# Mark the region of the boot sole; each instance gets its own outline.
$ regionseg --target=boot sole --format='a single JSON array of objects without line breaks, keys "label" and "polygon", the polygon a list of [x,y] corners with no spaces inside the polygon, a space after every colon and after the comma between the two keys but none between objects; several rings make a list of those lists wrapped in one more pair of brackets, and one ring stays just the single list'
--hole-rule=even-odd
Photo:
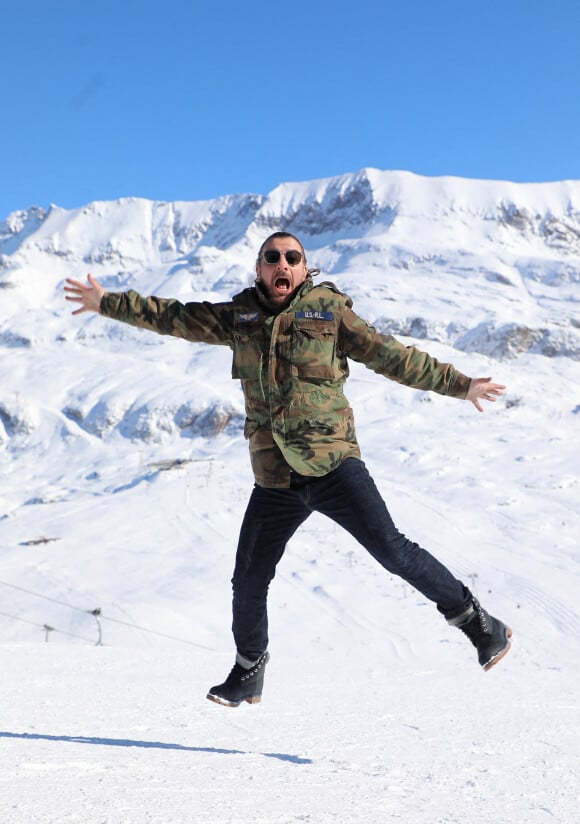
[{"label": "boot sole", "polygon": [[510,627],[506,627],[506,646],[498,653],[488,662],[483,666],[484,671],[488,671],[500,661],[509,651],[511,647],[511,644],[509,640],[512,636],[512,631]]},{"label": "boot sole", "polygon": [[209,700],[220,705],[232,708],[236,708],[240,706],[244,702],[251,704],[257,704],[261,702],[261,696],[256,696],[250,697],[243,699],[238,702],[233,702],[212,693],[208,693],[206,697]]}]

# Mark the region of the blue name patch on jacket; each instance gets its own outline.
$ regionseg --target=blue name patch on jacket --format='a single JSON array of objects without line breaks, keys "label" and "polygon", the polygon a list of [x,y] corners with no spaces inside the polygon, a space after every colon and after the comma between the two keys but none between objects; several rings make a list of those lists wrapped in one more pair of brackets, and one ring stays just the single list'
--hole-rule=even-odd
[{"label": "blue name patch on jacket", "polygon": [[334,319],[334,313],[330,312],[318,311],[296,311],[295,314],[295,318],[300,319],[311,319],[329,321]]},{"label": "blue name patch on jacket", "polygon": [[250,312],[246,313],[238,313],[238,321],[243,323],[254,322],[258,321],[260,316],[259,317],[259,312]]}]

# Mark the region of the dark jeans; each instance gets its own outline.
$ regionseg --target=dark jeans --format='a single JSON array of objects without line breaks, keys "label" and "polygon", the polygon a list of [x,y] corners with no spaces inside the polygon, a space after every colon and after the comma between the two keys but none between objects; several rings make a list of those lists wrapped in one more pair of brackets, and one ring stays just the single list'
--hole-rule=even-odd
[{"label": "dark jeans", "polygon": [[268,647],[267,595],[269,586],[289,539],[314,510],[324,514],[351,533],[383,567],[407,581],[428,599],[436,603],[439,610],[449,619],[460,615],[468,605],[472,594],[437,559],[397,530],[372,478],[361,459],[348,458],[335,470],[320,478],[309,478],[293,474],[290,489],[270,489],[255,485],[242,523],[233,578],[233,633],[238,653],[250,660],[256,660]]}]

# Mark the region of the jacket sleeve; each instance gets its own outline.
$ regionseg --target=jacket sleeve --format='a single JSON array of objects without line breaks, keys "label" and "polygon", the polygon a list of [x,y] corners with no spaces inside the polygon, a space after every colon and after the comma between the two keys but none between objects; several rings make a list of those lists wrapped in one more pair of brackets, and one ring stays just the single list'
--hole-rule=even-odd
[{"label": "jacket sleeve", "polygon": [[102,298],[99,311],[103,316],[120,321],[164,335],[170,335],[194,342],[203,342],[211,344],[232,345],[233,307],[231,303],[191,302],[184,304],[174,299],[166,299],[155,297],[143,297],[133,290],[123,293],[106,293]]},{"label": "jacket sleeve", "polygon": [[339,331],[339,345],[344,355],[362,363],[370,369],[399,383],[422,390],[430,390],[441,394],[464,399],[469,388],[470,378],[457,370],[450,364],[440,362],[435,358],[413,346],[405,346],[392,336],[380,334],[347,307],[342,315]]}]

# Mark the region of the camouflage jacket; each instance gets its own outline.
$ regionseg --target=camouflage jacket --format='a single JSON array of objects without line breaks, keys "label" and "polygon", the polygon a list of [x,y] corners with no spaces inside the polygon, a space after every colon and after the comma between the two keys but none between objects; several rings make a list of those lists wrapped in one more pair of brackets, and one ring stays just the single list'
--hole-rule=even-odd
[{"label": "camouflage jacket", "polygon": [[289,304],[281,309],[273,307],[259,288],[249,287],[225,303],[193,302],[184,304],[174,299],[144,298],[134,291],[104,294],[100,307],[101,314],[143,328],[192,341],[229,346],[233,351],[232,377],[241,380],[246,406],[245,436],[249,439],[252,467],[258,485],[269,487],[289,487],[291,470],[309,476],[324,476],[348,457],[360,457],[351,408],[342,390],[349,371],[348,358],[361,362],[370,369],[395,381],[416,388],[464,399],[469,386],[469,378],[414,347],[406,347],[391,336],[380,334],[354,313],[351,299],[329,283],[314,285],[309,275]]}]

